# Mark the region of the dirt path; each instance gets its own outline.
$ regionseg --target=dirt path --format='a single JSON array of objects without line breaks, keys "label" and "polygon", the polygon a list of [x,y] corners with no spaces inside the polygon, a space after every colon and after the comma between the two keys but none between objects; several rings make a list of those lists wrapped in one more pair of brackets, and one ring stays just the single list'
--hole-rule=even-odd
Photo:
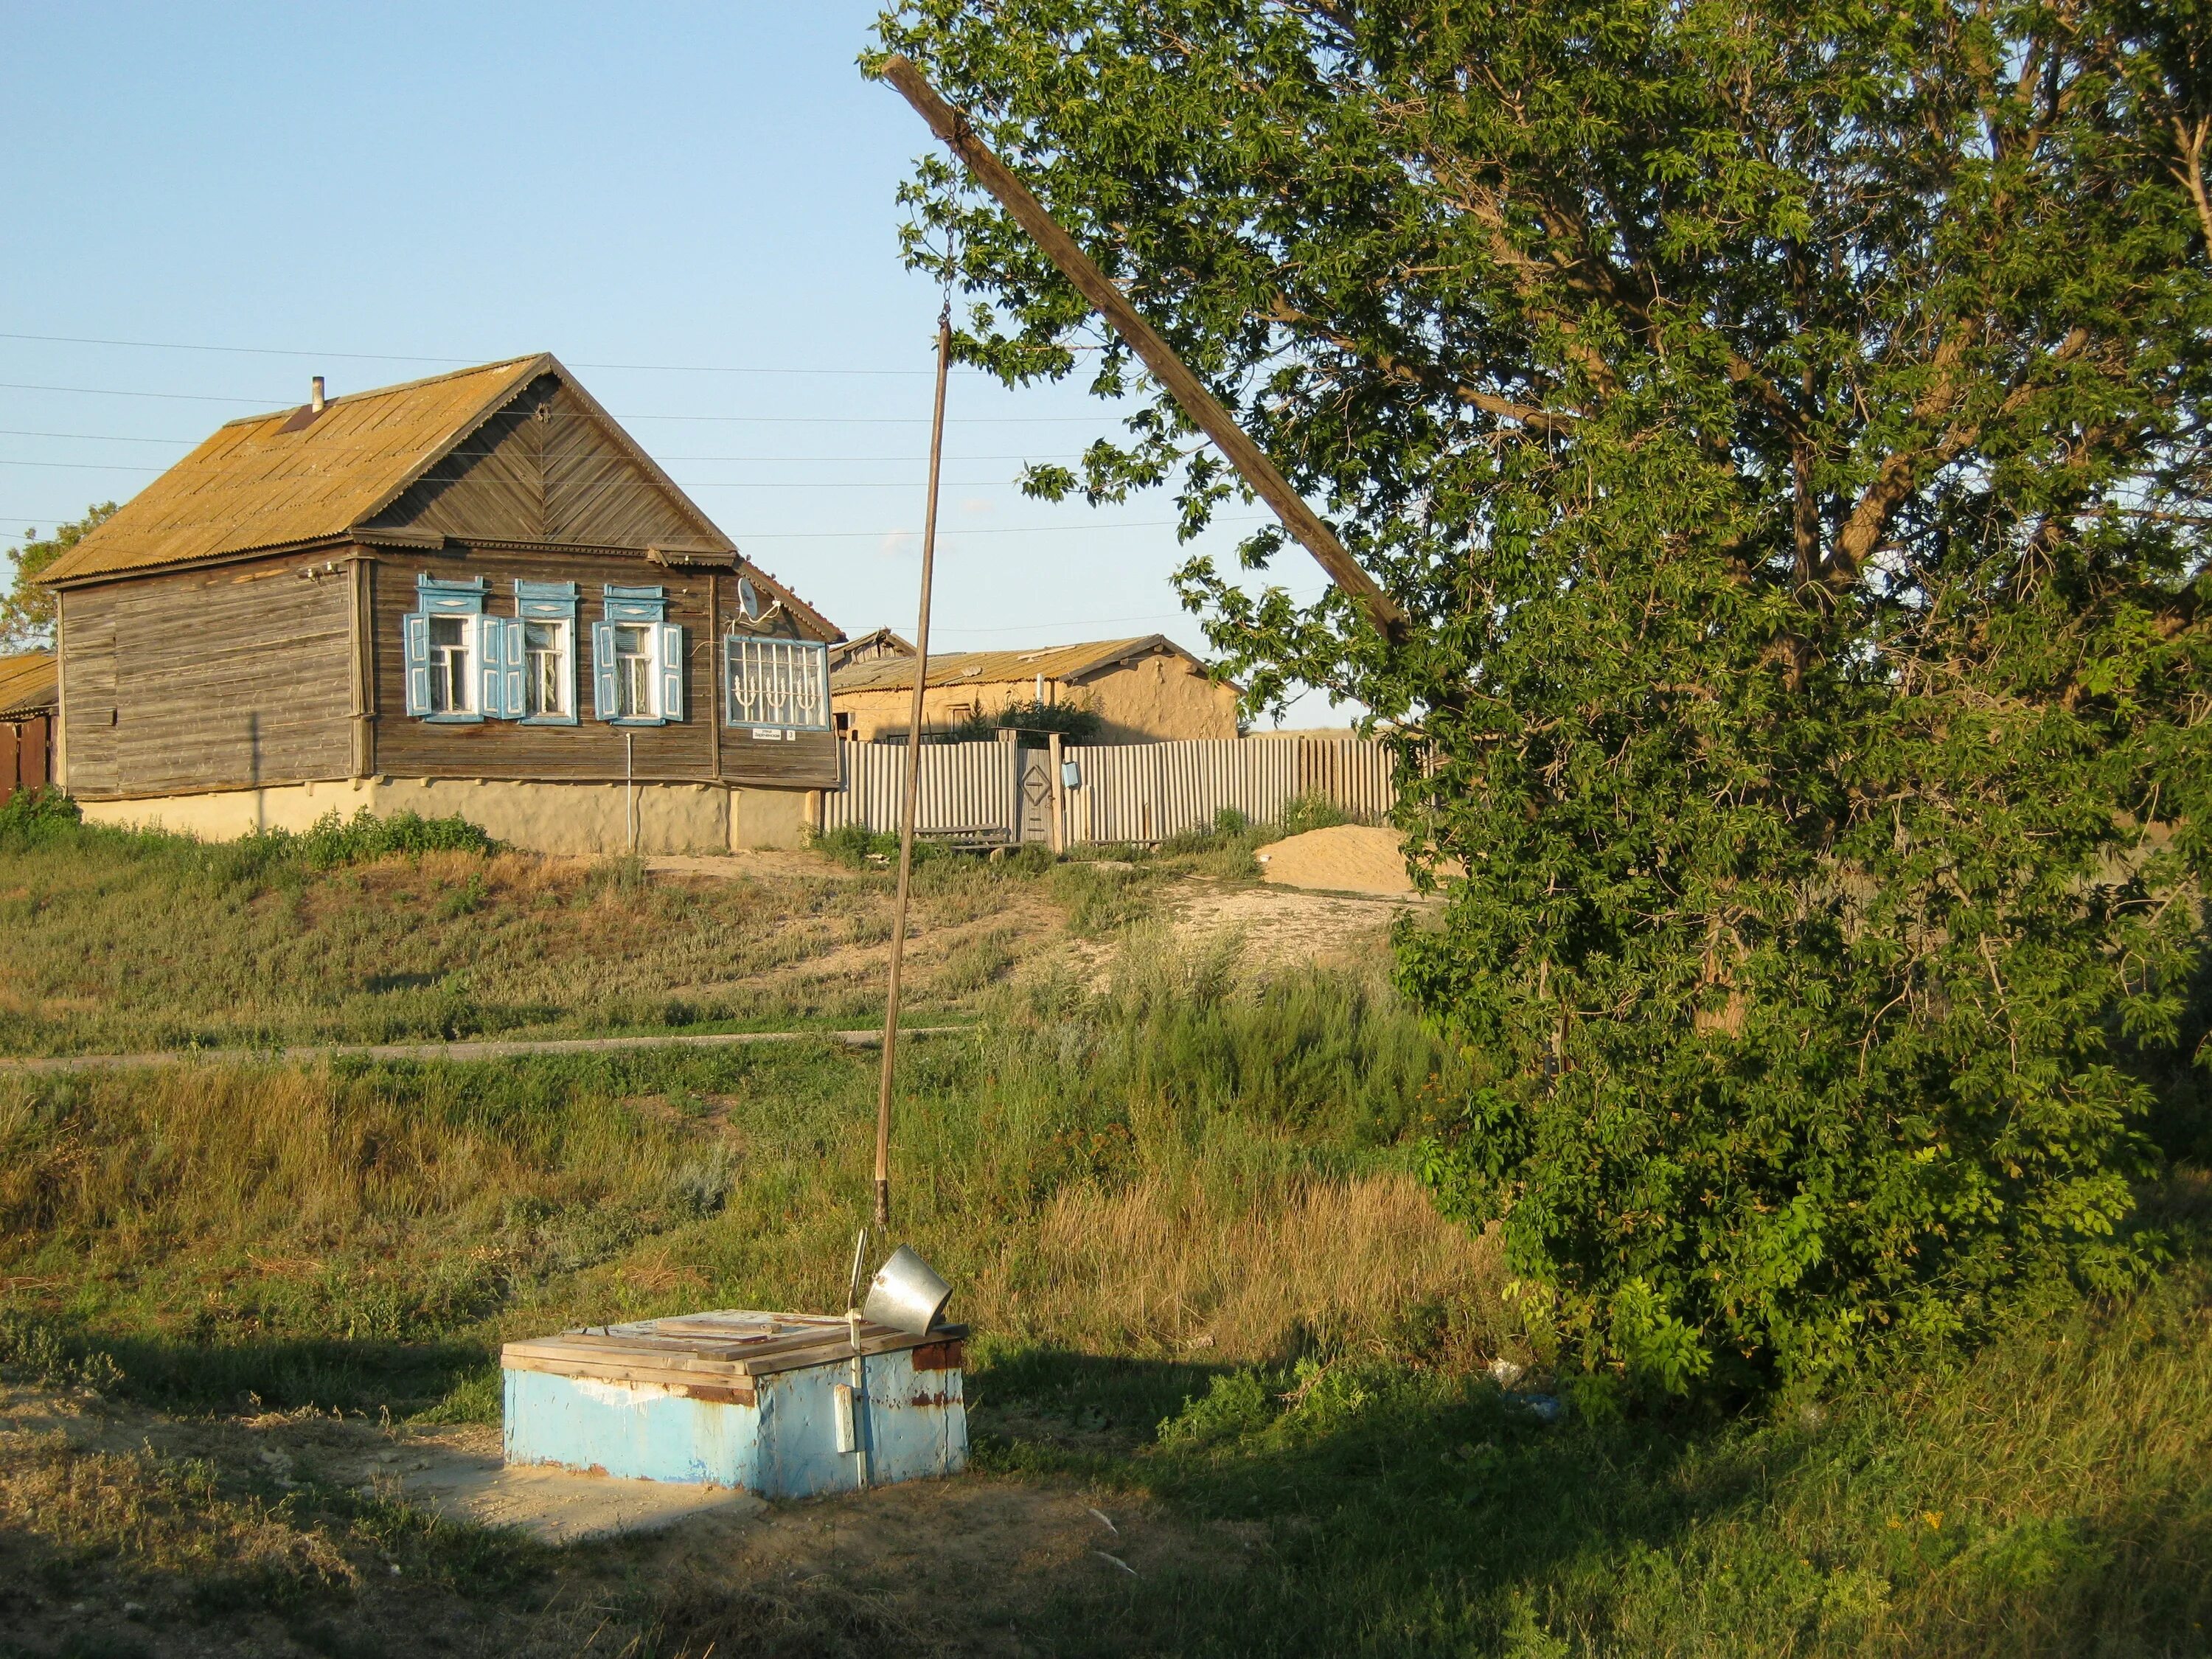
[{"label": "dirt path", "polygon": [[[462,1041],[426,1044],[311,1045],[260,1049],[215,1049],[128,1054],[0,1058],[0,1073],[68,1073],[190,1062],[224,1065],[280,1062],[306,1065],[337,1058],[430,1062],[467,1061],[535,1055],[674,1048],[708,1048],[819,1041],[852,1048],[870,1048],[881,1043],[880,1030],[799,1030],[717,1033],[565,1039]],[[902,1027],[901,1036],[909,1037],[948,1035],[966,1029],[959,1026]]]},{"label": "dirt path", "polygon": [[[157,1659],[372,1651],[562,1656],[633,1654],[647,1630],[659,1653],[1036,1653],[1024,1628],[1047,1607],[1103,1619],[1170,1578],[1242,1573],[1266,1541],[1264,1528],[1180,1519],[1139,1498],[1092,1490],[1071,1479],[965,1475],[814,1500],[769,1503],[749,1493],[501,1467],[499,1431],[489,1425],[412,1429],[311,1411],[183,1419],[55,1389],[0,1387],[0,1514],[29,1538],[84,1538],[119,1469],[138,1469],[164,1539],[112,1538],[85,1555],[66,1599],[0,1595],[29,1651],[137,1653]],[[317,1517],[318,1495],[337,1488],[496,1530],[516,1529],[551,1547],[518,1600],[469,1607],[411,1560],[404,1578],[396,1559]],[[281,1620],[210,1599],[240,1535],[222,1528],[242,1510],[249,1518],[248,1547],[273,1560],[315,1559],[356,1587],[339,1605],[354,1644],[298,1641],[313,1620],[300,1612]],[[477,1547],[449,1534],[443,1547],[465,1554]],[[349,1566],[329,1553],[337,1541],[356,1557]]]}]

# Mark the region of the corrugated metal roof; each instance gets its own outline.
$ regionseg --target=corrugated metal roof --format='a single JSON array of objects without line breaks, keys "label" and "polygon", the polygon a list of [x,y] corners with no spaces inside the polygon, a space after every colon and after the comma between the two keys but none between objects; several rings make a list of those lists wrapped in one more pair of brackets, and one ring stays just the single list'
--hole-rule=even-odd
[{"label": "corrugated metal roof", "polygon": [[411,480],[553,362],[542,354],[328,400],[323,413],[299,432],[282,430],[300,410],[289,409],[228,422],[46,569],[47,583],[153,568],[341,534],[377,511]]},{"label": "corrugated metal roof", "polygon": [[58,675],[54,653],[51,649],[0,657],[0,717],[33,713],[54,707],[58,702]]},{"label": "corrugated metal roof", "polygon": [[[1133,657],[1162,649],[1196,664],[1200,659],[1162,635],[1048,647],[1024,652],[1007,651],[952,653],[932,655],[927,684],[930,687],[1034,682],[1040,674],[1048,680],[1066,682]],[[914,659],[885,656],[854,664],[832,675],[832,694],[906,689],[913,686]]]}]

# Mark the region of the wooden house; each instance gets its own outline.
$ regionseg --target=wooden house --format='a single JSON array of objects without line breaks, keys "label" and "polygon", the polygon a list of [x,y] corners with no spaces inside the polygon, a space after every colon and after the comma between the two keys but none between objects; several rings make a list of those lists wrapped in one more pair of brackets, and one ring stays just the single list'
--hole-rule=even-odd
[{"label": "wooden house", "polygon": [[0,803],[20,789],[35,790],[49,783],[52,737],[58,705],[56,658],[53,652],[40,650],[0,657]]},{"label": "wooden house", "polygon": [[[1237,738],[1236,686],[1210,676],[1204,662],[1164,635],[1024,650],[933,653],[925,691],[925,732],[946,731],[1023,702],[1080,707],[1100,716],[1102,742],[1115,744]],[[915,659],[910,651],[879,653],[834,670],[830,696],[838,734],[855,741],[903,741],[911,720]]]},{"label": "wooden house", "polygon": [[326,400],[319,377],[307,404],[228,423],[47,569],[59,601],[60,780],[93,819],[165,825],[215,837],[370,809],[465,815],[506,841],[548,851],[683,851],[797,843],[819,813],[809,793],[838,785],[825,651],[842,633],[738,550],[556,359],[544,354]]}]

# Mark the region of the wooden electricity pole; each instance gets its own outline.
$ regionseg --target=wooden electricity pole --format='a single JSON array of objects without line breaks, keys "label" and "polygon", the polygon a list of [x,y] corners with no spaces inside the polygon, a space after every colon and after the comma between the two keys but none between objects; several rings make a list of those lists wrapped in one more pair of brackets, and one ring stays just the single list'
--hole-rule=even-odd
[{"label": "wooden electricity pole", "polygon": [[949,277],[947,298],[939,322],[933,409],[922,547],[913,690],[900,822],[900,845],[876,1127],[874,1224],[881,1232],[890,1226],[890,1146],[904,948],[908,933],[913,855],[916,826],[930,642],[934,548],[937,531],[947,383],[951,345]]},{"label": "wooden electricity pole", "polygon": [[882,76],[895,87],[1127,343],[1197,427],[1207,435],[1338,586],[1357,600],[1377,630],[1393,640],[1402,639],[1408,623],[1405,611],[1351,556],[1338,538],[1122,293],[979,137],[964,115],[944,101],[911,60],[895,54],[883,64]]}]

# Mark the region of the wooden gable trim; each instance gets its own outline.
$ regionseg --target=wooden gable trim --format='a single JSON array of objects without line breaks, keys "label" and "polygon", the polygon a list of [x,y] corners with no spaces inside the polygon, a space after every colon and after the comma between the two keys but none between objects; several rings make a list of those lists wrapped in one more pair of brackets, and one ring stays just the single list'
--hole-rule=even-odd
[{"label": "wooden gable trim", "polygon": [[520,362],[515,374],[464,418],[446,438],[430,448],[392,488],[355,517],[352,528],[358,530],[386,511],[465,441],[509,404],[542,374],[558,367],[549,352]]},{"label": "wooden gable trim", "polygon": [[[734,553],[736,545],[635,441],[555,356],[544,353],[541,361],[575,398],[604,435],[665,493],[677,509],[702,532],[707,547]],[[488,410],[479,419],[488,419],[493,411]]]}]

